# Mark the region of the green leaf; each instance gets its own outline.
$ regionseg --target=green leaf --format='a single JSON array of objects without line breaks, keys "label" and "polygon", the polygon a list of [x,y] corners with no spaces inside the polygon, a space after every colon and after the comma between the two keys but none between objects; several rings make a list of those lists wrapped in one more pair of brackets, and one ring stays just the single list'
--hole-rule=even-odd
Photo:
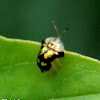
[{"label": "green leaf", "polygon": [[83,56],[79,54],[66,51],[65,50],[65,55],[64,57],[60,59],[61,63],[61,66],[55,66],[50,69],[52,70],[42,73],[37,65],[37,56],[40,49],[40,43],[29,41],[13,39],[8,39],[1,36],[0,37],[0,99],[5,98],[15,99],[14,98],[19,99],[17,98],[28,100],[46,100],[54,98],[64,98],[74,96],[81,96],[91,94],[96,94],[100,93],[100,61],[93,59],[89,57]]},{"label": "green leaf", "polygon": [[49,99],[52,100],[100,100],[100,94],[93,94],[91,95],[80,96],[72,97],[63,98],[53,99]]}]

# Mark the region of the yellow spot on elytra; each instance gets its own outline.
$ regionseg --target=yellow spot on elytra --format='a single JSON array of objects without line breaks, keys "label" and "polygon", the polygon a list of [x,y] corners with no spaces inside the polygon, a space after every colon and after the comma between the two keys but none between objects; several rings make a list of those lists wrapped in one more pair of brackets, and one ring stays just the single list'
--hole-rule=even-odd
[{"label": "yellow spot on elytra", "polygon": [[45,54],[44,53],[44,58],[47,59],[47,58],[51,58],[53,54],[53,52],[54,51],[50,50]]},{"label": "yellow spot on elytra", "polygon": [[41,62],[42,67],[43,66],[47,66],[47,63]]},{"label": "yellow spot on elytra", "polygon": [[55,52],[56,55],[58,55],[58,52]]},{"label": "yellow spot on elytra", "polygon": [[47,54],[44,54],[44,59],[47,59]]},{"label": "yellow spot on elytra", "polygon": [[53,55],[53,51],[51,50],[50,50],[46,53],[49,55]]},{"label": "yellow spot on elytra", "polygon": [[40,54],[41,56],[44,52],[45,51],[47,50],[47,47],[43,47],[41,50]]}]

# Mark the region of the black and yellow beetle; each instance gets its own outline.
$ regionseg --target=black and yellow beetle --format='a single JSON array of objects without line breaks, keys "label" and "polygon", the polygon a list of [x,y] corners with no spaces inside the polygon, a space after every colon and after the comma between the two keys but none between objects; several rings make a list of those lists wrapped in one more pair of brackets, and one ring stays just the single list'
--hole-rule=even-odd
[{"label": "black and yellow beetle", "polygon": [[[46,38],[46,39],[42,41],[42,43],[40,51],[38,55],[37,64],[41,70],[41,72],[49,70],[51,67],[52,66],[51,63],[54,59],[61,57],[64,57],[64,46],[60,39],[61,38],[59,34],[56,26],[53,20],[54,27],[58,35],[58,37],[52,37]],[[65,30],[62,32],[65,32],[66,28]]]}]

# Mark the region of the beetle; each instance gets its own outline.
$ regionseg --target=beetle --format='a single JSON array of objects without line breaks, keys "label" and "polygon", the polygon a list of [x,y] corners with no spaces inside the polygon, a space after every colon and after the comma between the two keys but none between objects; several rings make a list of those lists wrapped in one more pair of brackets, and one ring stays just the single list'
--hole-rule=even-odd
[{"label": "beetle", "polygon": [[[58,30],[56,26],[54,21],[53,20],[54,27],[57,33],[58,37],[49,37],[43,40],[42,39],[41,48],[39,52],[37,60],[37,64],[41,70],[41,72],[47,71],[50,70],[51,66],[52,68],[52,64],[51,63],[57,58],[64,57],[64,46],[61,40],[61,36],[59,35]],[[68,28],[67,28],[62,32],[64,33]]]}]

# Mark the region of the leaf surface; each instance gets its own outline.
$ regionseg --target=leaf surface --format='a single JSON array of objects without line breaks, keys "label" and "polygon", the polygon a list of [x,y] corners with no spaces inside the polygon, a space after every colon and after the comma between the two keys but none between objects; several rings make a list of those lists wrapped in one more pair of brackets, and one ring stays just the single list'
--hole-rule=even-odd
[{"label": "leaf surface", "polygon": [[81,96],[71,97],[63,98],[53,99],[49,99],[52,100],[100,100],[100,94],[93,94],[91,95],[87,95]]},{"label": "leaf surface", "polygon": [[[75,96],[79,96],[91,94],[96,94],[100,93],[100,61],[93,59],[89,57],[83,56],[79,54],[71,52],[65,51],[65,55],[64,57],[60,59],[61,63],[61,66],[59,68],[55,68],[58,66],[56,66],[49,71],[42,73],[37,65],[37,56],[40,49],[40,43],[36,42],[22,40],[14,39],[10,39],[0,36],[0,99],[5,98],[15,99],[14,98],[19,99],[17,98],[28,100],[46,100],[54,98],[63,98]],[[70,100],[75,100],[73,99],[67,99]]]}]

